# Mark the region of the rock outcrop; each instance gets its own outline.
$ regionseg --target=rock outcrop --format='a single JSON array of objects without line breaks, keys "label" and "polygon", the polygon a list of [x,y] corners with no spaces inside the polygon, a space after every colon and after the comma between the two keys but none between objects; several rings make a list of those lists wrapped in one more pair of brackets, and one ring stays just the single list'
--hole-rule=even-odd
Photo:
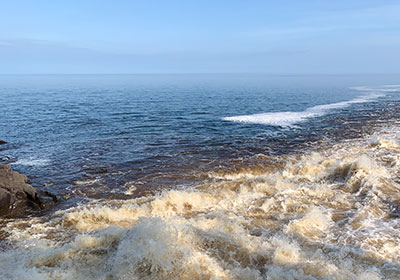
[{"label": "rock outcrop", "polygon": [[[9,143],[0,139],[0,151],[6,150],[4,149],[9,145],[4,145]],[[4,146],[6,147],[3,147]]]},{"label": "rock outcrop", "polygon": [[40,209],[44,209],[43,201],[38,192],[35,188],[28,184],[28,180],[27,176],[12,170],[8,164],[0,165],[0,216],[19,216],[25,214],[29,210]]}]

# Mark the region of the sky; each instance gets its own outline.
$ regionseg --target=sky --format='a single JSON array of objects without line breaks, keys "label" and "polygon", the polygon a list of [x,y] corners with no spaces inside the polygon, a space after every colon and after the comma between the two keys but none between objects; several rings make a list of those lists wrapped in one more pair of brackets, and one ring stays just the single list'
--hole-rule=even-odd
[{"label": "sky", "polygon": [[107,0],[73,0],[65,1],[43,0],[0,0],[0,74],[43,74],[150,73],[258,73],[281,74],[341,74],[400,73],[400,1],[380,0],[262,0]]}]

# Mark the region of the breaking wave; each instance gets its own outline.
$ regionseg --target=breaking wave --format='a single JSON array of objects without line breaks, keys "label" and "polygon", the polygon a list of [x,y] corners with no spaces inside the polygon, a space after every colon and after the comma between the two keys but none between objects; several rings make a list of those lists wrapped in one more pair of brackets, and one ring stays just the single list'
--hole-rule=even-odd
[{"label": "breaking wave", "polygon": [[[358,97],[352,100],[322,105],[311,107],[301,112],[276,112],[247,115],[227,117],[223,118],[223,120],[243,123],[260,124],[275,126],[288,127],[292,126],[297,123],[303,122],[311,118],[322,116],[332,110],[337,109],[341,109],[349,106],[353,104],[370,102],[376,99],[385,95],[383,92],[388,91],[397,91],[397,89],[380,89],[379,92],[375,92],[370,94]],[[370,88],[359,87],[354,89],[360,90],[371,91],[376,91]]]},{"label": "breaking wave", "polygon": [[56,212],[50,218],[32,218],[10,222],[6,227],[10,248],[0,251],[0,279],[105,279],[308,279],[400,279],[400,184],[399,180],[400,156],[400,130],[384,130],[369,138],[349,141],[301,154],[270,158],[270,164],[263,169],[240,172],[211,172],[209,181],[196,188],[165,191],[157,195],[127,200],[97,200],[87,204]]},{"label": "breaking wave", "polygon": [[15,162],[11,164],[15,165],[19,165],[32,166],[45,166],[49,164],[50,162],[50,160],[48,159],[40,159],[32,157],[28,158],[19,159]]}]

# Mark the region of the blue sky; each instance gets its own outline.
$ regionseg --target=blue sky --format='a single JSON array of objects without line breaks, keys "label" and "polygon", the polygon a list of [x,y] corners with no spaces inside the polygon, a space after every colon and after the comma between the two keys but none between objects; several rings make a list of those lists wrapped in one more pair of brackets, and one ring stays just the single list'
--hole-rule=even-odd
[{"label": "blue sky", "polygon": [[4,74],[125,73],[237,73],[250,72],[280,74],[342,74],[365,73],[400,73],[400,1],[370,0],[313,0],[248,1],[224,0],[163,0],[156,1],[150,0],[95,0],[66,1],[42,0],[5,0],[0,2],[0,73]]}]

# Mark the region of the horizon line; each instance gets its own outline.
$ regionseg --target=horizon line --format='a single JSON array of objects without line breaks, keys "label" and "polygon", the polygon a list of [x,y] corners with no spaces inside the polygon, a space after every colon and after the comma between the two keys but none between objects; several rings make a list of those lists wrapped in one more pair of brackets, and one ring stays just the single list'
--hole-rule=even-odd
[{"label": "horizon line", "polygon": [[89,76],[100,75],[110,76],[115,75],[259,75],[282,76],[343,76],[366,75],[400,75],[400,72],[386,72],[388,73],[381,72],[373,73],[369,72],[363,73],[279,73],[257,72],[134,72],[132,73],[0,73],[0,76],[45,76],[78,75],[83,76],[85,75]]}]

